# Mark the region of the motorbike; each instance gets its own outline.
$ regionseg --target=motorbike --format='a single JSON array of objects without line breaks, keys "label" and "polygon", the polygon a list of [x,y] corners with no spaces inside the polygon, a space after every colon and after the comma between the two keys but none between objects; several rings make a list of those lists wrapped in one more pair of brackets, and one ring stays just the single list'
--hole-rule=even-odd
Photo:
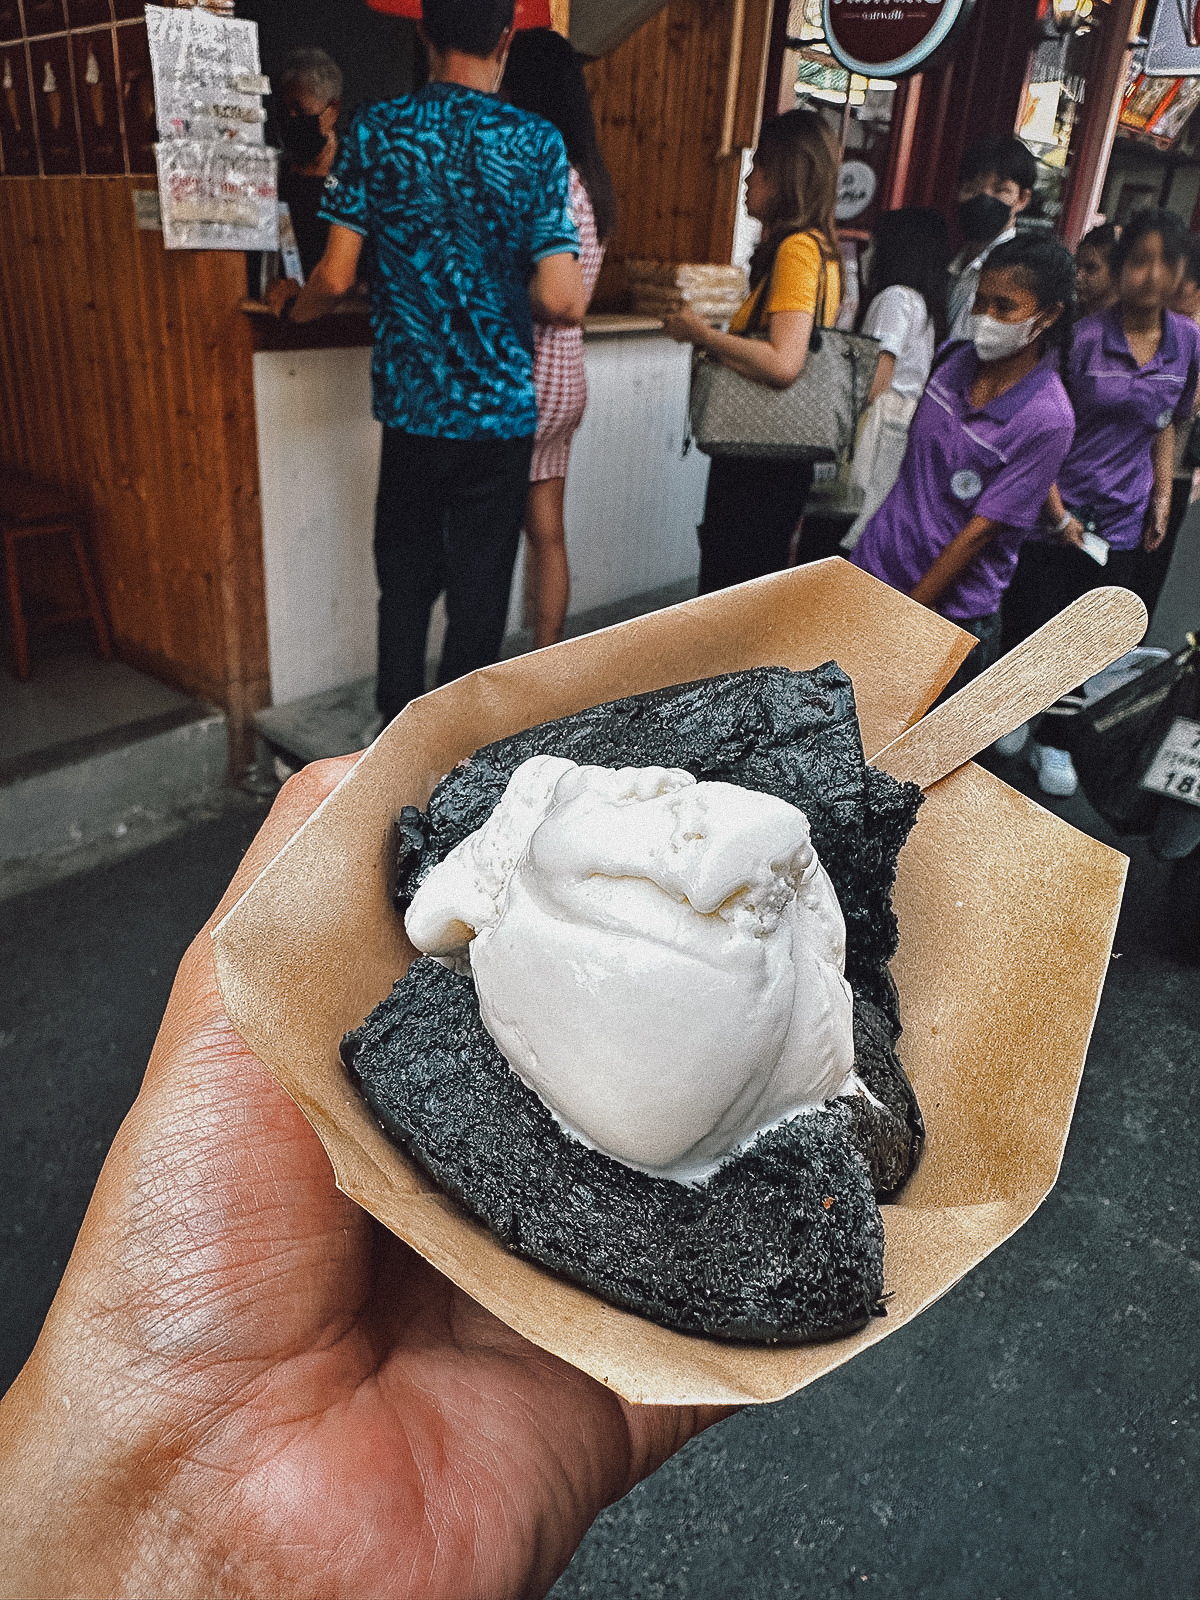
[{"label": "motorbike", "polygon": [[1179,651],[1137,649],[1084,685],[1083,706],[1067,723],[1066,737],[1083,793],[1091,805],[1120,835],[1147,837],[1152,855],[1171,864],[1170,890],[1174,954],[1187,962],[1200,963],[1200,642],[1193,632]]}]

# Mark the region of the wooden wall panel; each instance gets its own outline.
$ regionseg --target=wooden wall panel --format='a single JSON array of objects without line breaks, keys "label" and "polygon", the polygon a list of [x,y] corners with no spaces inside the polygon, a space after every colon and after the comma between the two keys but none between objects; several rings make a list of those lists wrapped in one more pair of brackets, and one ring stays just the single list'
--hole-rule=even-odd
[{"label": "wooden wall panel", "polygon": [[725,135],[752,143],[761,106],[772,0],[673,0],[609,55],[585,68],[602,149],[613,176],[619,208],[618,232],[611,244],[596,300],[597,307],[619,305],[626,289],[622,262],[627,257],[682,261],[728,261],[732,250],[741,154],[740,143],[726,143]]},{"label": "wooden wall panel", "polygon": [[0,179],[0,461],[35,472],[74,491],[90,512],[93,547],[116,642],[122,657],[228,710],[237,751],[244,748],[250,714],[270,699],[250,327],[236,307],[245,289],[244,256],[233,252],[166,252],[160,233],[135,229],[131,190],[148,187],[145,179]]}]

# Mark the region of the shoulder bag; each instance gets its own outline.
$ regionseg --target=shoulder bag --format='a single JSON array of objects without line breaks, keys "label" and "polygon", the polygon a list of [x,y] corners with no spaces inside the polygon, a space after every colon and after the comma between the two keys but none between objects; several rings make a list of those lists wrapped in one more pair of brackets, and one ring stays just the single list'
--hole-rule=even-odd
[{"label": "shoulder bag", "polygon": [[[691,430],[697,448],[709,455],[836,462],[850,451],[879,357],[878,340],[814,324],[804,368],[794,382],[783,390],[741,376],[699,351],[694,359],[690,403]],[[767,339],[761,329],[769,288],[769,278],[761,288],[746,336]],[[826,268],[822,258],[819,299],[823,321],[825,310]]]}]

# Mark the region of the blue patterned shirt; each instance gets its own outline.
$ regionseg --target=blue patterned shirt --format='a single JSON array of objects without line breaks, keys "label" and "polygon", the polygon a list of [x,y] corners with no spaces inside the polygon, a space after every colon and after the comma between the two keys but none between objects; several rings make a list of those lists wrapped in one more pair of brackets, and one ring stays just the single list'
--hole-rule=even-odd
[{"label": "blue patterned shirt", "polygon": [[569,165],[562,137],[550,123],[488,94],[441,82],[412,95],[372,104],[356,117],[327,183],[320,216],[368,238],[372,251],[373,415],[386,425],[421,435],[461,439],[512,439],[534,434],[537,420],[533,374],[533,323],[527,288],[536,262],[550,255],[579,252],[578,234],[568,211]]}]

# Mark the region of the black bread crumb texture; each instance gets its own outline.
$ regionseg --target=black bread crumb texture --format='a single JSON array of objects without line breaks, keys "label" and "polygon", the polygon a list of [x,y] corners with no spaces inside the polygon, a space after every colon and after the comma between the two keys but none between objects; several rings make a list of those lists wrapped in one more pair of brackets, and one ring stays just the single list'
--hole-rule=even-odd
[{"label": "black bread crumb texture", "polygon": [[880,1104],[845,1097],[769,1131],[700,1184],[687,1185],[634,1170],[572,1140],[507,1064],[482,1023],[472,982],[423,957],[343,1046],[343,1060],[387,1134],[510,1248],[611,1301],[679,1331],[744,1342],[799,1342],[849,1334],[881,1310],[884,1235],[876,1200],[895,1193],[913,1169],[925,1134],[916,1100],[896,1053],[900,1009],[887,966],[897,940],[891,897],[897,858],[921,803],[919,791],[865,765],[849,678],[829,662],[808,673],[768,667],[673,687],[592,708],[484,747],[439,783],[425,814],[407,807],[399,822],[398,906],[402,910],[431,868],[490,815],[516,768],[532,754],[550,754],[609,767],[662,765],[779,796],[806,812],[818,852],[838,894],[847,926],[847,977],[854,992],[856,1069]]}]

